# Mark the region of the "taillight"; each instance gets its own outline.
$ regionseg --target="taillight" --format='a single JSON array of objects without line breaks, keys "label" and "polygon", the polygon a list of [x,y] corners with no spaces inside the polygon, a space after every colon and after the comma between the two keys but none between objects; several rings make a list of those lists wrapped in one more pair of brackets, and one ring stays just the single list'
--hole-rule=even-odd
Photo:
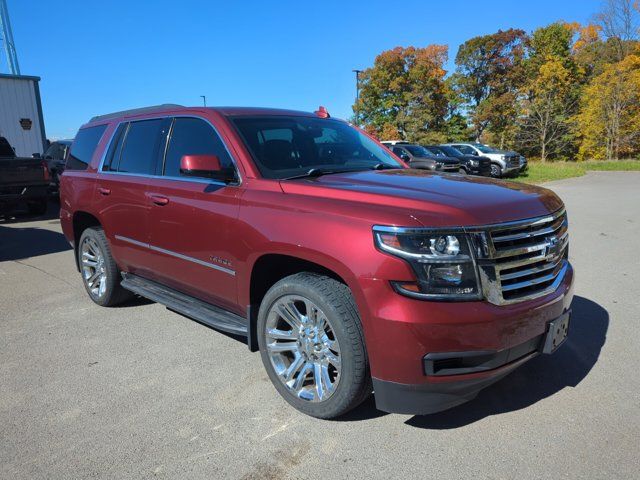
[{"label": "taillight", "polygon": [[45,181],[49,181],[50,180],[50,176],[48,167],[46,162],[42,161],[41,164],[43,169],[44,179]]}]

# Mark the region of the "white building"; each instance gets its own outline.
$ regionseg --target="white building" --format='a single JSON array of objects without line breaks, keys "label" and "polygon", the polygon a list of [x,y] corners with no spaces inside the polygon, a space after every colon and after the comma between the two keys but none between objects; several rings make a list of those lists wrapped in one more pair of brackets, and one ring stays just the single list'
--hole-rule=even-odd
[{"label": "white building", "polygon": [[35,153],[44,153],[46,138],[39,87],[40,77],[30,76],[0,74],[0,136],[5,137],[14,148],[17,156],[29,157]]}]

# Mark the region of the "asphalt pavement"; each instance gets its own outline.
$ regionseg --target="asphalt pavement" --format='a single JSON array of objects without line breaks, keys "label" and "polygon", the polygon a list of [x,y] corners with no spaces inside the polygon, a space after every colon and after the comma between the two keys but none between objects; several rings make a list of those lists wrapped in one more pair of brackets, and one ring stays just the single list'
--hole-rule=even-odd
[{"label": "asphalt pavement", "polygon": [[393,415],[377,411],[372,399],[340,421],[321,421],[300,414],[280,398],[270,383],[257,353],[250,353],[245,344],[145,300],[135,300],[122,307],[109,309],[93,304],[84,291],[70,248],[62,234],[53,205],[46,217],[0,220],[0,479],[75,478],[232,478],[255,479],[306,478],[369,478],[632,479],[640,474],[640,172],[602,172],[547,184],[565,200],[569,216],[571,241],[570,256],[577,276],[570,338],[555,355],[538,357],[482,393],[472,402],[432,416]]}]

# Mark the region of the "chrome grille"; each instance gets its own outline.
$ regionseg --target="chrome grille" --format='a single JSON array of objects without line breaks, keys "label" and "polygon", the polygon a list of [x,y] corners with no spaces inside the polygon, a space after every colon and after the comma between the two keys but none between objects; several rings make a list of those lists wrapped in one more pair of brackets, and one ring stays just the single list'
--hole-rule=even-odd
[{"label": "chrome grille", "polygon": [[519,167],[520,163],[519,156],[509,156],[508,158],[508,162],[511,167]]},{"label": "chrome grille", "polygon": [[487,234],[487,260],[481,268],[485,293],[488,300],[497,304],[513,303],[541,296],[556,290],[563,278],[567,268],[568,240],[568,224],[565,209],[545,217],[489,227]]}]

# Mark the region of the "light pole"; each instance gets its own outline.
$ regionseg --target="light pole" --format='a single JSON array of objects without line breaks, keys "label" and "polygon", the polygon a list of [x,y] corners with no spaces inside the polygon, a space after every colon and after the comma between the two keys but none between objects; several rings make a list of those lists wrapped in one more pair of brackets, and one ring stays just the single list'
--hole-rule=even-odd
[{"label": "light pole", "polygon": [[205,95],[201,95],[199,96],[203,99],[203,103],[204,107],[208,106],[206,104],[206,97]]},{"label": "light pole", "polygon": [[351,70],[355,73],[356,77],[356,93],[355,116],[355,122],[358,127],[359,125],[359,105],[358,107],[359,99],[359,75],[362,71],[363,70],[353,69],[355,70]]}]

